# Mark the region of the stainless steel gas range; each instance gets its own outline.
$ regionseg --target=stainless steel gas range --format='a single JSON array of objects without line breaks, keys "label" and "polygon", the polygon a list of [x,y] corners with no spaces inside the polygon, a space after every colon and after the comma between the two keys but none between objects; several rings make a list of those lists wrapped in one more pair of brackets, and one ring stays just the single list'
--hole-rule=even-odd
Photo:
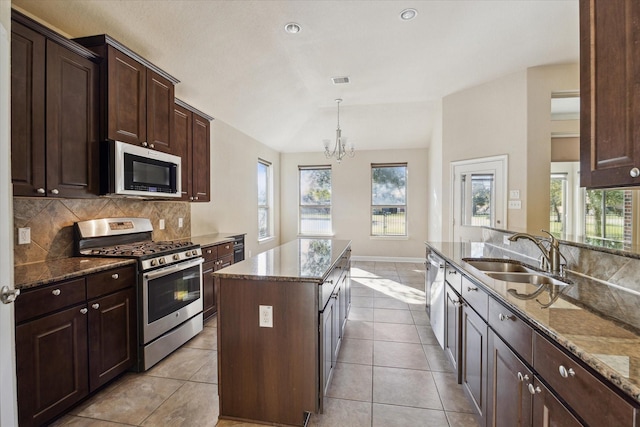
[{"label": "stainless steel gas range", "polygon": [[142,371],[147,370],[203,330],[202,269],[202,253],[199,245],[183,241],[152,241],[153,226],[148,218],[105,218],[74,223],[76,254],[80,256],[131,258],[137,259],[138,275],[137,285],[138,291],[138,330],[139,358],[138,369]]}]

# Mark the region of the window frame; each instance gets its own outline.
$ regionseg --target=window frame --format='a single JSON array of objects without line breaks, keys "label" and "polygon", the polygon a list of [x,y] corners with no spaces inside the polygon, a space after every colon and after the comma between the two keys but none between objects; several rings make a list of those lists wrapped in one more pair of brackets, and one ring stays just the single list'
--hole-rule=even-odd
[{"label": "window frame", "polygon": [[[306,237],[313,236],[333,236],[333,172],[331,164],[327,165],[299,165],[298,168],[298,235]],[[302,182],[301,180],[303,171],[308,171],[310,170],[328,170],[330,173],[330,197],[329,204],[320,204],[316,205],[308,204],[302,205]],[[329,229],[327,233],[317,232],[304,232],[302,225],[302,208],[329,208]]]},{"label": "window frame", "polygon": [[[369,212],[370,230],[370,237],[374,239],[406,239],[409,235],[408,207],[409,201],[408,193],[409,179],[408,162],[394,162],[392,163],[371,163],[370,172],[370,208]],[[403,167],[405,179],[404,188],[404,205],[377,205],[373,203],[374,193],[374,170],[381,168],[396,168],[399,167]],[[404,234],[378,234],[374,233],[374,208],[384,209],[393,208],[404,208]]]},{"label": "window frame", "polygon": [[[258,242],[261,242],[269,240],[273,238],[273,221],[272,208],[273,178],[272,163],[264,159],[258,158],[257,167],[263,166],[266,167],[266,181],[265,185],[266,193],[266,205],[260,205],[260,186],[259,182],[260,178],[260,173],[256,169],[257,177],[257,187],[258,191],[257,198],[257,221],[258,229],[257,236]],[[266,234],[261,236],[260,227],[260,215],[263,210],[266,212]]]}]

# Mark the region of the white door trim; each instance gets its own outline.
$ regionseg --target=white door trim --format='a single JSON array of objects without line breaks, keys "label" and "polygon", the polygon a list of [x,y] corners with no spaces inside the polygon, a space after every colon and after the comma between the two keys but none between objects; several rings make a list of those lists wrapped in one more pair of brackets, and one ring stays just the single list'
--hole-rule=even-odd
[{"label": "white door trim", "polygon": [[[479,170],[483,168],[482,164],[497,163],[501,163],[500,171],[502,174],[502,179],[496,182],[496,188],[500,190],[502,195],[501,200],[501,206],[497,206],[496,218],[501,223],[495,227],[506,230],[507,226],[508,210],[507,212],[508,200],[507,196],[508,192],[508,155],[501,155],[455,161],[450,162],[450,214],[452,222],[455,216],[456,194],[456,185],[455,178],[456,168],[466,166],[477,166]],[[449,241],[455,241],[455,227],[460,224],[452,224],[449,228]]]},{"label": "white door trim", "polygon": [[[10,29],[11,1],[0,0],[0,219],[0,275],[0,286],[8,286],[12,289],[14,282],[13,259],[13,215],[11,181],[10,152]],[[0,426],[17,426],[17,394],[16,390],[14,304],[7,305],[0,303]]]}]

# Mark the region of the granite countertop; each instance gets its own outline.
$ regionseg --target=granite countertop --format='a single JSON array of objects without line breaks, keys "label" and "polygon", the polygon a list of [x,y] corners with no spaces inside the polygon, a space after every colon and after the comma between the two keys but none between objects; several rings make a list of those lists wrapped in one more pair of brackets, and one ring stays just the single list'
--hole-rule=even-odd
[{"label": "granite countertop", "polygon": [[212,233],[207,235],[197,236],[193,236],[188,239],[192,242],[198,244],[203,247],[223,243],[234,241],[234,236],[241,236],[247,233]]},{"label": "granite countertop", "polygon": [[219,277],[248,280],[301,281],[322,283],[329,272],[350,246],[351,240],[346,240],[302,238],[294,240],[213,273]]},{"label": "granite countertop", "polygon": [[72,257],[34,263],[18,265],[14,266],[14,276],[15,288],[23,290],[52,283],[59,281],[83,276],[89,274],[136,263],[136,259],[110,258],[86,257]]},{"label": "granite countertop", "polygon": [[[545,292],[536,298],[522,300],[507,291],[514,288],[520,295],[533,293],[538,287],[533,285],[495,280],[483,274],[465,262],[462,258],[482,258],[484,251],[483,243],[465,243],[427,242],[428,246],[446,259],[462,269],[482,284],[489,293],[523,316],[542,333],[556,342],[603,376],[629,396],[640,403],[640,335],[632,328],[590,310],[579,301],[562,294],[547,308],[543,308],[542,304],[551,303],[551,292]],[[565,287],[550,287],[552,293]],[[571,273],[567,278],[571,281]]]}]

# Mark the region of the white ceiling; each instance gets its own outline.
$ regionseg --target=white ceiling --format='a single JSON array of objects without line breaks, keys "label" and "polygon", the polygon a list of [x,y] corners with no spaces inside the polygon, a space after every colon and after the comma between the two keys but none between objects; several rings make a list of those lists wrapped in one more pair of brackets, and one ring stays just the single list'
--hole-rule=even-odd
[{"label": "white ceiling", "polygon": [[[575,62],[579,60],[578,0],[451,0],[443,1],[392,0],[348,1],[258,0],[254,1],[200,0],[13,0],[13,5],[40,18],[72,37],[106,33],[180,80],[176,88],[177,97],[269,146],[283,152],[321,151],[323,139],[334,138],[336,123],[336,98],[343,98],[340,120],[344,135],[361,150],[426,147],[429,143],[438,101],[444,96],[532,66]],[[416,8],[419,15],[407,23],[399,18],[400,11],[408,7]],[[285,33],[284,24],[294,21],[302,25],[302,31],[294,35]],[[350,76],[351,84],[336,86],[330,81],[333,76]]]}]

